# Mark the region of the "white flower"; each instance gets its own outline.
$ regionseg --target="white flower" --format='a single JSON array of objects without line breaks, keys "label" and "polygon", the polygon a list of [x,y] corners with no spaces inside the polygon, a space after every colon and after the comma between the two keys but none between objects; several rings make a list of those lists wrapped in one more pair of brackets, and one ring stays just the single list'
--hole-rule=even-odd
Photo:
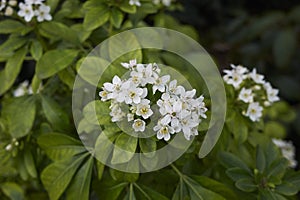
[{"label": "white flower", "polygon": [[158,89],[161,92],[165,92],[166,86],[166,85],[169,81],[170,79],[170,75],[167,75],[157,78],[152,88],[153,90],[153,94],[155,94]]},{"label": "white flower", "polygon": [[129,113],[128,115],[127,113],[127,118],[128,122],[135,120],[134,119],[134,114]]},{"label": "white flower", "polygon": [[195,135],[195,131],[192,131],[192,129],[198,126],[200,122],[199,119],[198,115],[192,115],[186,118],[181,120],[180,123],[181,121],[182,130],[184,135],[187,140],[190,140],[190,137]]},{"label": "white flower", "polygon": [[285,157],[289,162],[289,166],[293,168],[295,168],[297,165],[297,161],[295,159],[295,148],[292,143],[293,142],[288,141],[280,140],[282,139],[277,139],[273,138],[272,140],[275,145],[280,148],[281,152],[284,158]]},{"label": "white flower", "polygon": [[135,119],[137,120],[134,120],[132,127],[133,128],[135,132],[144,132],[145,128],[145,124],[146,124],[143,120],[139,119]]},{"label": "white flower", "polygon": [[6,5],[6,0],[1,0],[0,3],[0,11],[4,9]]},{"label": "white flower", "polygon": [[[112,83],[109,83],[107,82],[103,84],[103,90],[107,91],[108,92],[107,97],[107,99],[115,99],[119,102],[120,102],[124,101],[124,97],[122,98],[119,94],[121,91],[121,87],[123,84],[122,80],[117,76],[115,75],[113,78]],[[121,97],[119,98],[118,98],[119,96]]]},{"label": "white flower", "polygon": [[11,151],[13,149],[13,145],[12,144],[8,144],[5,148],[6,151]]},{"label": "white flower", "polygon": [[102,101],[106,101],[109,100],[108,96],[109,92],[103,88],[103,89],[104,90],[99,92],[99,96],[100,96]]},{"label": "white flower", "polygon": [[268,101],[272,103],[278,101],[279,101],[279,97],[278,96],[279,90],[277,89],[272,88],[271,84],[269,83],[265,83],[264,86],[265,89],[267,94]]},{"label": "white flower", "polygon": [[8,4],[11,6],[16,6],[18,2],[15,0],[9,0]]},{"label": "white flower", "polygon": [[5,16],[11,16],[12,15],[14,10],[13,9],[12,7],[8,6],[7,6],[4,13]]},{"label": "white flower", "polygon": [[259,104],[258,102],[251,102],[248,106],[248,108],[245,114],[245,116],[249,117],[253,122],[258,121],[262,117],[262,113],[263,109]]},{"label": "white flower", "polygon": [[147,84],[153,84],[155,81],[155,77],[154,79],[153,75],[157,75],[157,74],[153,72],[152,64],[148,64],[145,68],[143,64],[137,64],[136,71],[131,72],[131,76],[135,76],[140,77],[140,82],[141,86],[145,86]]},{"label": "white flower", "polygon": [[31,20],[34,16],[34,12],[32,8],[32,5],[30,4],[19,3],[19,7],[20,9],[17,14],[21,17],[25,17],[24,18],[26,22],[32,21]]},{"label": "white flower", "polygon": [[169,135],[175,133],[174,129],[171,126],[163,124],[162,124],[159,120],[158,125],[157,125],[152,129],[155,131],[157,131],[157,137],[160,141],[160,139],[164,139],[166,141],[170,140],[171,136]]},{"label": "white flower", "polygon": [[40,22],[44,21],[45,20],[49,21],[52,20],[52,16],[50,14],[50,7],[43,4],[42,3],[36,11],[35,9],[35,14],[37,17],[37,21]]},{"label": "white flower", "polygon": [[25,3],[28,4],[34,4],[36,5],[43,4],[41,3],[45,0],[25,0]]},{"label": "white flower", "polygon": [[259,75],[256,71],[256,69],[255,67],[251,73],[249,73],[249,77],[256,83],[259,84],[263,84],[265,83],[264,78],[264,76],[260,74]]},{"label": "white flower", "polygon": [[243,87],[240,92],[238,98],[240,100],[246,103],[250,103],[253,102],[253,97],[254,97],[251,89],[247,89]]},{"label": "white flower", "polygon": [[133,6],[133,5],[140,6],[141,6],[141,4],[139,0],[129,0],[129,4]]},{"label": "white flower", "polygon": [[166,6],[170,6],[172,1],[173,0],[160,0],[162,1],[158,0],[153,0],[154,5],[155,4],[160,4],[158,3],[162,2],[162,4]]},{"label": "white flower", "polygon": [[135,59],[131,60],[130,59],[129,63],[121,63],[121,65],[127,69],[133,69],[133,67],[135,67],[137,63],[137,60]]},{"label": "white flower", "polygon": [[232,64],[231,63],[232,70],[224,70],[224,71],[226,74],[223,78],[226,83],[229,84],[233,85],[235,89],[239,88],[240,85],[247,76],[244,74],[248,72],[247,68],[244,67],[240,65],[236,66]]},{"label": "white flower", "polygon": [[137,105],[137,109],[136,113],[138,116],[142,116],[145,119],[149,118],[153,113],[153,112],[150,107],[150,101],[148,99],[144,99]]},{"label": "white flower", "polygon": [[29,84],[29,83],[27,80],[23,82],[17,87],[17,89],[13,91],[13,96],[15,97],[19,97],[24,95],[28,93],[28,89],[27,88]]},{"label": "white flower", "polygon": [[116,103],[112,102],[110,108],[111,109],[110,116],[112,117],[111,121],[114,122],[121,121],[126,115],[127,114],[123,112],[118,103]]},{"label": "white flower", "polygon": [[125,103],[128,104],[133,104],[131,103],[139,104],[141,101],[142,96],[144,93],[144,89],[140,88],[137,88],[131,81],[131,83],[129,87],[125,87],[121,94],[120,95],[124,96],[125,99]]}]

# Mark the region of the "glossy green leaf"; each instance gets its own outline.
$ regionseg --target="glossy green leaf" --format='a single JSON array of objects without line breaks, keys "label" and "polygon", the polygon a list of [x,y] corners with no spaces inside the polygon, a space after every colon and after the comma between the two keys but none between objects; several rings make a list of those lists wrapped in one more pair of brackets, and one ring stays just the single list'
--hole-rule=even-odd
[{"label": "glossy green leaf", "polygon": [[12,53],[16,50],[23,46],[29,41],[25,38],[21,37],[18,37],[13,35],[11,36],[0,45],[0,53],[6,55],[4,54]]},{"label": "glossy green leaf", "polygon": [[41,179],[44,186],[48,193],[51,200],[58,200],[70,183],[72,179],[78,168],[86,156],[87,155],[84,155],[76,159],[75,157],[70,159],[59,161],[61,162],[56,162],[51,164],[44,169],[41,175]]},{"label": "glossy green leaf", "polygon": [[96,163],[97,171],[97,176],[100,181],[102,178],[103,173],[104,171],[105,165],[99,161],[97,159]]},{"label": "glossy green leaf", "polygon": [[41,58],[43,53],[43,49],[41,43],[39,41],[35,40],[31,43],[30,50],[31,56],[37,61]]},{"label": "glossy green leaf", "polygon": [[163,200],[167,200],[169,199],[165,196],[156,191],[149,187],[142,185],[139,184],[138,186],[138,190],[142,190],[141,196],[142,196],[147,199],[151,199],[155,200],[156,199]]},{"label": "glossy green leaf", "polygon": [[27,171],[30,176],[34,178],[37,178],[37,172],[35,164],[32,153],[31,153],[29,149],[26,149],[24,155],[24,163]]},{"label": "glossy green leaf", "polygon": [[56,130],[60,131],[64,131],[68,130],[69,124],[69,118],[66,112],[62,109],[60,105],[51,98],[46,96],[42,96],[42,105],[43,111],[47,119],[51,124],[53,129]]},{"label": "glossy green leaf", "polygon": [[6,182],[2,184],[0,185],[2,186],[0,186],[4,194],[12,200],[21,200],[25,199],[25,197],[24,193],[23,188],[15,183],[11,182]]},{"label": "glossy green leaf", "polygon": [[35,99],[32,97],[24,96],[22,97],[16,98],[11,101],[6,105],[2,111],[3,117],[5,117],[7,121],[8,126],[8,130],[11,136],[15,138],[19,138],[24,136],[28,134],[30,131],[33,125],[35,117],[36,109]]},{"label": "glossy green leaf", "polygon": [[231,168],[227,170],[226,169],[226,174],[234,181],[238,181],[238,180],[247,178],[250,179],[252,178],[248,171],[245,170],[240,168],[234,167],[235,168]]},{"label": "glossy green leaf", "polygon": [[110,174],[114,180],[124,182],[133,182],[137,181],[139,177],[139,173],[129,173],[120,171],[110,168]]},{"label": "glossy green leaf", "polygon": [[259,144],[256,150],[256,168],[262,173],[263,173],[266,167],[266,157],[262,148]]},{"label": "glossy green leaf", "polygon": [[[186,185],[181,178],[180,181],[176,188],[176,189],[172,197],[172,200],[179,200],[186,199],[190,199],[190,197],[188,189]],[[201,196],[199,199],[203,199]]]},{"label": "glossy green leaf", "polygon": [[125,1],[122,1],[124,2],[120,5],[120,9],[125,12],[128,13],[132,14],[136,13],[136,6],[129,5],[129,2]]},{"label": "glossy green leaf", "polygon": [[241,190],[245,192],[252,192],[258,189],[258,188],[257,184],[256,186],[252,179],[242,179],[238,180],[235,184],[236,187]]},{"label": "glossy green leaf", "polygon": [[0,95],[4,94],[13,84],[19,73],[22,67],[22,64],[24,59],[27,52],[27,49],[25,48],[21,48],[23,49],[18,50],[15,54],[8,59],[3,70],[0,71]]},{"label": "glossy green leaf", "polygon": [[297,194],[298,190],[296,186],[291,183],[284,181],[283,183],[275,187],[277,188],[275,188],[276,192],[277,192],[283,195],[290,196]]},{"label": "glossy green leaf", "polygon": [[51,50],[47,52],[41,57],[37,63],[36,69],[36,73],[37,75],[40,79],[44,79],[54,75],[55,74],[63,69],[67,67],[73,62],[76,57],[78,53],[78,50],[72,49],[66,49],[64,50]]},{"label": "glossy green leaf", "polygon": [[101,100],[97,100],[91,102],[84,107],[83,112],[84,117],[89,123],[97,125],[102,124],[108,124],[111,122],[111,118],[109,114],[110,113],[109,104],[105,102],[99,101]]},{"label": "glossy green leaf", "polygon": [[124,198],[124,200],[136,200],[135,194],[134,191],[133,186],[134,185],[130,184],[128,193],[126,195]]},{"label": "glossy green leaf", "polygon": [[137,143],[138,139],[125,133],[121,133],[117,138],[115,142],[115,146],[114,149],[111,163],[114,164],[126,163],[127,162],[133,157],[137,147]]},{"label": "glossy green leaf", "polygon": [[17,33],[19,32],[26,27],[25,25],[18,21],[10,19],[8,19],[0,21],[0,33],[3,34]]},{"label": "glossy green leaf", "polygon": [[216,193],[221,195],[222,196],[227,199],[234,200],[238,200],[238,198],[237,196],[231,188],[224,184],[208,177],[202,176],[192,176],[192,179],[196,181],[202,186]]},{"label": "glossy green leaf", "polygon": [[246,171],[250,172],[251,171],[247,165],[239,158],[233,154],[231,153],[225,152],[221,152],[220,154],[220,158],[221,164],[225,166],[227,168],[237,167],[245,170]]},{"label": "glossy green leaf", "polygon": [[73,138],[64,134],[58,133],[47,133],[49,134],[44,134],[40,136],[39,136],[37,141],[39,145],[46,153],[52,160],[62,160],[67,158],[71,158],[79,154],[83,153],[87,151],[80,141]]},{"label": "glossy green leaf", "polygon": [[41,35],[50,39],[58,40],[61,39],[68,42],[75,44],[79,44],[80,42],[79,38],[76,31],[72,29],[66,25],[62,23],[55,21],[50,21],[48,22],[44,22],[40,24],[39,23],[38,29]]},{"label": "glossy green leaf", "polygon": [[40,87],[42,82],[35,74],[34,77],[33,77],[31,85],[33,93],[36,94]]},{"label": "glossy green leaf", "polygon": [[122,22],[124,18],[124,14],[118,9],[117,8],[113,8],[111,11],[110,21],[114,26],[116,28],[120,28]]},{"label": "glossy green leaf", "polygon": [[84,29],[88,31],[91,31],[101,26],[107,22],[109,20],[110,14],[109,10],[107,6],[103,4],[103,5],[91,8],[89,10],[88,9],[84,18],[83,25]]},{"label": "glossy green leaf", "polygon": [[94,158],[91,156],[80,168],[74,177],[66,193],[66,199],[69,200],[79,199],[82,200],[89,200],[90,187],[92,175],[92,171],[94,162]]},{"label": "glossy green leaf", "polygon": [[155,141],[150,138],[139,138],[139,145],[141,149],[141,150],[144,154],[145,156],[149,157],[153,157],[155,155],[156,147],[157,149],[156,141]]},{"label": "glossy green leaf", "polygon": [[100,185],[99,186],[99,192],[101,195],[101,199],[106,200],[117,200],[119,196],[124,189],[128,184],[129,183],[120,183],[115,185],[109,186],[104,183]]},{"label": "glossy green leaf", "polygon": [[114,147],[113,141],[114,141],[117,136],[118,135],[115,135],[109,136],[109,134],[106,130],[102,131],[98,137],[95,145],[94,154],[97,159],[104,163],[108,160],[107,159],[110,155],[111,154]]}]

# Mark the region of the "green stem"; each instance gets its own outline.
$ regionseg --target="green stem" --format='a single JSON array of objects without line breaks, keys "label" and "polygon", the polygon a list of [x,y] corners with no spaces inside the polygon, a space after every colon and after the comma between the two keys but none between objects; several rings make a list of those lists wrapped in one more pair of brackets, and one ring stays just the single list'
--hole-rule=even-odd
[{"label": "green stem", "polygon": [[173,169],[179,176],[181,179],[183,176],[183,174],[177,169],[175,165],[171,164],[171,166]]},{"label": "green stem", "polygon": [[138,184],[134,183],[132,184],[144,195],[147,199],[151,200],[151,196],[150,198],[148,195]]}]

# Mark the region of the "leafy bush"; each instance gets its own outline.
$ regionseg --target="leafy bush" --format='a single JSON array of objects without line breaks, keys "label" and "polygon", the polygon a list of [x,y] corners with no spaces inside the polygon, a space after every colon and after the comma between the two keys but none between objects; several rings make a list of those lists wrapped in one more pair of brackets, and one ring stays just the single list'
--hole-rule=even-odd
[{"label": "leafy bush", "polygon": [[[197,32],[190,26],[181,24],[167,12],[181,9],[180,4],[172,1],[132,0],[90,0],[86,1],[68,0],[27,1],[17,4],[14,0],[6,1],[1,0],[0,5],[1,18],[0,25],[0,33],[3,41],[0,47],[0,60],[1,64],[0,79],[1,110],[0,125],[0,199],[172,199],[203,199],[207,200],[238,199],[295,199],[300,187],[300,172],[295,170],[294,150],[292,144],[273,138],[282,139],[287,135],[285,125],[290,123],[296,115],[289,104],[277,98],[276,89],[266,85],[264,77],[253,71],[249,74],[233,72],[237,67],[233,65],[233,71],[225,71],[229,77],[224,76],[227,106],[227,113],[221,136],[211,152],[205,158],[199,157],[199,151],[202,145],[209,141],[205,139],[207,130],[212,128],[209,123],[212,113],[210,95],[204,81],[193,70],[190,63],[170,52],[147,49],[139,49],[124,55],[113,61],[104,72],[103,78],[96,83],[97,89],[96,94],[90,92],[89,88],[73,88],[76,77],[80,77],[84,83],[90,81],[87,77],[95,75],[98,70],[109,61],[89,57],[89,53],[100,43],[122,31],[140,27],[158,26],[177,30],[198,41]],[[182,73],[181,77],[188,79],[192,88],[196,88],[198,96],[204,94],[204,102],[207,107],[207,119],[203,119],[195,133],[190,135],[192,139],[184,153],[178,160],[161,169],[145,173],[132,173],[137,171],[131,163],[137,162],[132,158],[132,153],[142,153],[140,160],[142,167],[152,169],[161,161],[152,153],[169,144],[155,136],[148,138],[138,138],[126,133],[111,121],[109,104],[100,100],[98,93],[103,91],[102,84],[111,81],[115,75],[121,76],[127,72],[120,64],[136,58],[139,63],[162,63],[177,70],[174,74]],[[119,45],[109,44],[99,53],[110,60],[123,48],[133,44],[140,45],[134,35],[119,41]],[[292,46],[295,39],[288,30],[281,31],[274,45],[274,55],[282,54],[282,38],[288,37]],[[128,171],[124,172],[105,165],[102,159],[114,161],[118,164],[124,164]],[[80,89],[84,97],[92,96],[95,100],[87,102],[87,98],[72,100],[72,91]],[[84,63],[92,63],[95,68],[95,73],[86,74],[79,72]],[[283,53],[287,56],[276,60],[277,67],[287,67],[290,63],[288,52]],[[185,50],[188,44],[178,40],[173,43],[175,48]],[[243,88],[252,90],[248,95],[256,94],[252,99],[241,95]],[[253,78],[254,83],[246,82],[254,75],[261,81]],[[241,81],[233,85],[236,74]],[[255,99],[256,109],[249,108]],[[175,147],[182,148],[183,143],[175,143]],[[258,81],[263,85],[255,91]],[[80,109],[72,109],[77,102]],[[24,81],[24,71],[29,74]],[[150,43],[156,38],[149,38]],[[99,126],[104,131],[98,132]],[[35,72],[30,74],[30,68]],[[182,141],[188,141],[183,137]]]}]

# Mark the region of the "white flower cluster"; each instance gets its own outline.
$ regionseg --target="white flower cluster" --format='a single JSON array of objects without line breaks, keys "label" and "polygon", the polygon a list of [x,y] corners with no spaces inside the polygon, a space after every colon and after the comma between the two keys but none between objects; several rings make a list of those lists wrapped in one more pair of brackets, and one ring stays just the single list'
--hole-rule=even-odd
[{"label": "white flower cluster", "polygon": [[295,168],[297,165],[297,161],[295,159],[295,148],[292,143],[291,141],[286,141],[279,139],[277,139],[273,138],[272,140],[275,145],[280,148],[281,152],[284,158],[285,157],[289,162],[289,166],[293,168]]},{"label": "white flower cluster", "polygon": [[12,15],[14,10],[13,11],[13,7],[17,5],[17,1],[15,0],[0,0],[0,14],[2,14],[2,13],[6,16],[10,16]]},{"label": "white flower cluster", "polygon": [[[29,94],[33,94],[32,88],[30,84],[29,86],[29,82],[27,80],[23,82],[13,91],[13,96],[16,97],[25,96],[23,95]],[[40,85],[38,89],[37,93],[42,89],[42,85]]]},{"label": "white flower cluster", "polygon": [[35,15],[37,17],[37,21],[40,22],[47,20],[48,21],[52,20],[52,16],[50,14],[50,7],[44,4],[43,1],[45,0],[25,0],[25,3],[19,3],[19,9],[20,9],[17,14],[21,17],[23,17],[26,22],[30,22]]},{"label": "white flower cluster", "polygon": [[248,117],[253,121],[259,121],[262,116],[263,106],[269,106],[273,103],[279,100],[278,94],[279,90],[272,87],[270,83],[264,80],[264,75],[258,74],[255,67],[250,73],[248,69],[240,65],[236,66],[231,63],[231,70],[224,70],[225,75],[223,77],[224,81],[228,84],[233,86],[235,90],[239,92],[238,100],[248,104],[248,107],[246,111],[243,111],[243,114]]},{"label": "white flower cluster", "polygon": [[16,138],[13,138],[11,142],[12,143],[10,143],[5,146],[5,150],[8,151],[12,151],[14,148],[19,146],[19,143]]},{"label": "white flower cluster", "polygon": [[[127,80],[122,80],[117,76],[113,77],[112,83],[104,83],[102,90],[98,93],[102,101],[111,100],[110,113],[112,122],[122,121],[126,117],[128,122],[133,122],[132,127],[135,132],[144,132],[146,127],[146,121],[154,114],[151,108],[151,104],[158,104],[160,116],[153,130],[157,132],[157,138],[167,141],[171,138],[171,134],[178,133],[182,131],[186,139],[189,140],[191,136],[194,136],[198,134],[197,127],[201,121],[200,117],[206,118],[205,112],[208,111],[203,101],[205,97],[194,98],[197,90],[186,91],[184,87],[180,85],[177,86],[177,81],[175,80],[170,81],[170,75],[160,76],[160,69],[157,64],[137,64],[137,60],[132,60],[128,63],[121,63],[122,66],[130,70],[130,78]],[[148,87],[152,92],[152,99],[157,92],[160,92],[160,97],[152,102],[148,98]]]},{"label": "white flower cluster", "polygon": [[[153,0],[153,3],[157,5],[161,3],[162,4],[165,6],[167,6],[167,7],[171,5],[172,1],[173,0]],[[133,6],[133,5],[140,6],[141,6],[140,0],[129,0],[129,4]]]}]

